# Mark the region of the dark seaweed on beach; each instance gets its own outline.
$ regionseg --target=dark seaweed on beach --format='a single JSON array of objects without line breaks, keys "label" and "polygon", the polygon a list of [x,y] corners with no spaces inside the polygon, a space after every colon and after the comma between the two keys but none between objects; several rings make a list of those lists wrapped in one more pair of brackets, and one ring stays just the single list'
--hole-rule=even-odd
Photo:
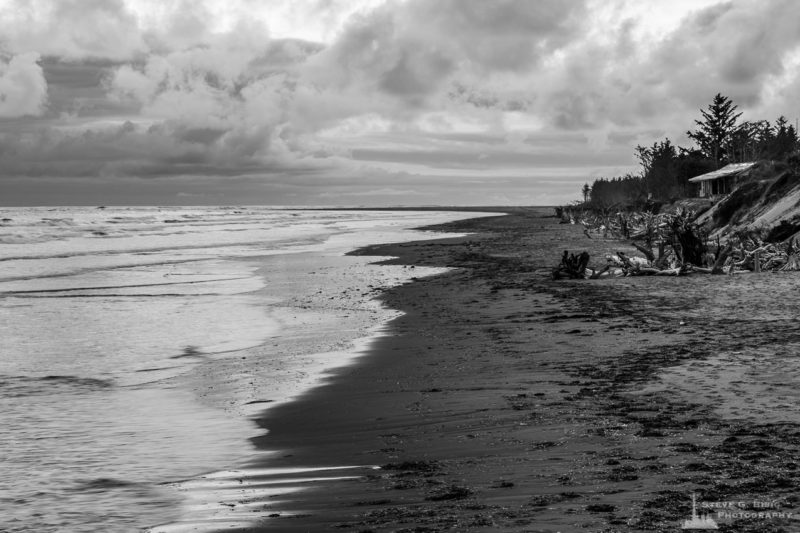
[{"label": "dark seaweed on beach", "polygon": [[439,470],[439,464],[435,461],[426,461],[422,460],[420,461],[406,461],[399,463],[390,463],[380,466],[384,470],[410,471],[427,472],[434,472]]},{"label": "dark seaweed on beach", "polygon": [[593,513],[610,513],[616,511],[616,506],[608,504],[591,504],[586,506],[586,511]]},{"label": "dark seaweed on beach", "polygon": [[452,485],[449,487],[444,489],[440,489],[427,496],[425,499],[429,501],[458,500],[467,498],[474,492],[467,487]]}]

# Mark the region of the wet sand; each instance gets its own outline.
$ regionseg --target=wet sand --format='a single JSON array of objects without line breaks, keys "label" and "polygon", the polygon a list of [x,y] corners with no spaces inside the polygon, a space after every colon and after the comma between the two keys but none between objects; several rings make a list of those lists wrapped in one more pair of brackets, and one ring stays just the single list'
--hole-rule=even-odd
[{"label": "wet sand", "polygon": [[[796,387],[800,341],[796,274],[552,281],[549,274],[564,249],[591,252],[594,265],[613,250],[635,251],[617,241],[589,240],[577,226],[559,225],[547,210],[531,209],[497,217],[458,222],[435,228],[475,233],[467,237],[372,247],[355,253],[399,257],[392,264],[458,267],[454,271],[387,290],[381,297],[390,307],[404,311],[356,364],[336,371],[326,383],[297,400],[266,411],[259,423],[269,431],[255,444],[274,453],[265,468],[350,467],[340,480],[308,483],[307,490],[262,502],[273,516],[248,531],[407,531],[611,532],[678,531],[691,512],[690,493],[696,491],[700,502],[750,502],[739,511],[799,512],[800,471],[795,461],[800,449]],[[719,518],[720,531],[771,532],[800,530],[794,518]],[[752,502],[778,502],[770,509],[753,509]]]}]

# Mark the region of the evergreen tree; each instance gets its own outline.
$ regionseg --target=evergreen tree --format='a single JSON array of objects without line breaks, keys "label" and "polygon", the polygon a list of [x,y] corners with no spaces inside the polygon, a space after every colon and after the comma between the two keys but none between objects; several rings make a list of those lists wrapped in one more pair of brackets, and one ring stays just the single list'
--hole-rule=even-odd
[{"label": "evergreen tree", "polygon": [[594,181],[591,187],[590,199],[593,206],[602,208],[623,207],[635,203],[640,203],[644,201],[646,197],[644,190],[642,177],[626,174],[625,176],[609,179],[601,178]]},{"label": "evergreen tree", "polygon": [[746,121],[740,124],[731,134],[726,145],[727,162],[748,162],[766,157],[765,154],[774,141],[774,133],[772,127],[767,120],[754,121],[756,122]]},{"label": "evergreen tree", "polygon": [[774,129],[774,140],[767,155],[772,159],[777,160],[783,160],[791,153],[797,149],[798,143],[797,133],[793,125],[789,124],[787,120],[784,116],[780,116],[776,121]]},{"label": "evergreen tree", "polygon": [[699,129],[687,132],[688,136],[697,143],[699,148],[706,157],[713,160],[716,168],[720,167],[722,162],[728,162],[728,154],[726,149],[730,144],[731,137],[736,129],[736,123],[741,114],[736,112],[737,108],[730,99],[718,93],[714,98],[712,103],[708,106],[708,110],[701,110],[703,120],[694,120]]},{"label": "evergreen tree", "polygon": [[658,199],[670,199],[683,196],[687,193],[687,178],[683,176],[679,170],[681,161],[679,156],[678,149],[668,137],[662,141],[656,142],[650,147],[636,146],[636,153],[642,167],[642,178],[649,194]]}]

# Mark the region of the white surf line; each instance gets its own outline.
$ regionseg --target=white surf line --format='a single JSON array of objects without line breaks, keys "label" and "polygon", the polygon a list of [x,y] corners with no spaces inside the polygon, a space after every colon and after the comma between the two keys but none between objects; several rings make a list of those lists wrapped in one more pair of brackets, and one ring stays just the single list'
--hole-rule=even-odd
[{"label": "white surf line", "polygon": [[292,501],[277,498],[308,489],[310,485],[324,482],[363,478],[365,474],[351,475],[332,475],[357,470],[373,470],[380,467],[368,465],[350,466],[279,468],[258,468],[212,472],[199,477],[175,483],[165,484],[182,493],[185,499],[182,507],[183,517],[172,523],[158,525],[144,530],[148,533],[206,533],[226,528],[241,528],[252,527],[256,522],[273,518],[292,516],[296,513],[280,508],[285,505],[291,505]]}]

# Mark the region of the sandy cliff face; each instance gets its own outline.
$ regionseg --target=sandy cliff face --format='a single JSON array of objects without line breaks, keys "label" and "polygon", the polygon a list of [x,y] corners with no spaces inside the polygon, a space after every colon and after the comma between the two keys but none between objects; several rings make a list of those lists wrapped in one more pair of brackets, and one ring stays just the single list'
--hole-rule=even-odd
[{"label": "sandy cliff face", "polygon": [[697,222],[708,230],[712,238],[725,236],[740,231],[757,231],[765,240],[774,242],[783,241],[800,233],[800,175],[788,169],[773,168],[762,167],[752,175],[748,177],[732,192],[723,198],[698,217]]}]

